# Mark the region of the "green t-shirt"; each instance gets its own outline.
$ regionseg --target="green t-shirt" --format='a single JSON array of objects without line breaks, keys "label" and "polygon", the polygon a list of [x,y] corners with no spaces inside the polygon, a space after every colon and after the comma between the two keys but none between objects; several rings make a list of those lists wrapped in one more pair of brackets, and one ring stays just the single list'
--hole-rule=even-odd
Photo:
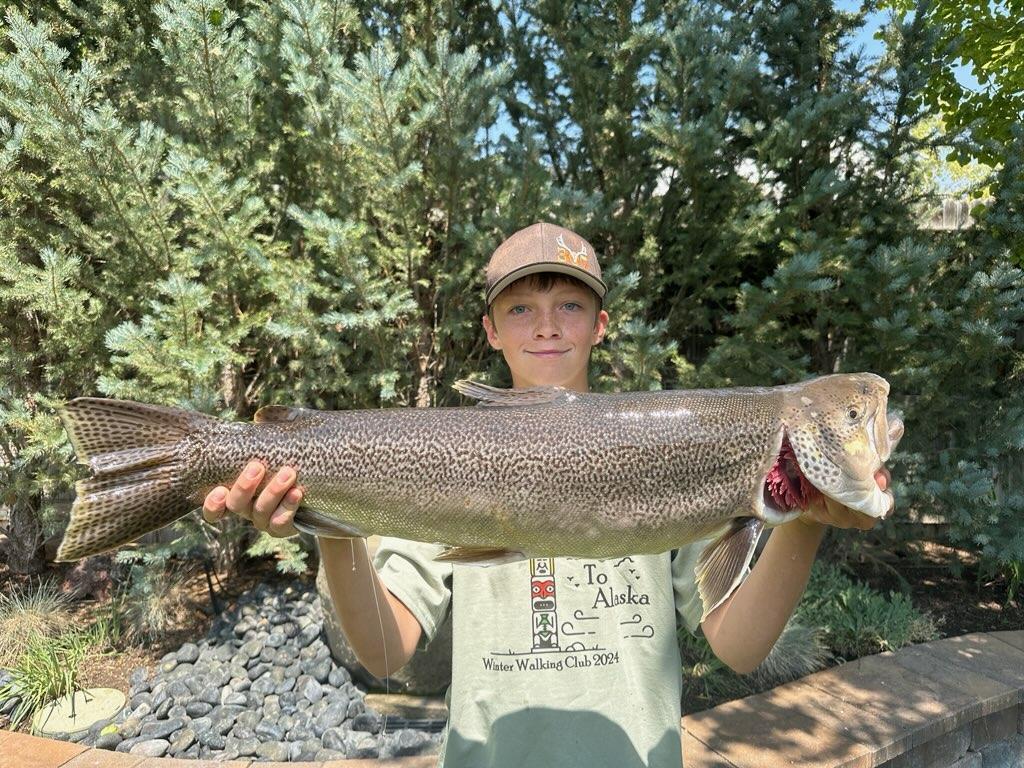
[{"label": "green t-shirt", "polygon": [[676,552],[601,560],[545,558],[487,567],[438,563],[433,559],[442,547],[385,537],[375,556],[375,564],[386,587],[407,606],[423,628],[423,646],[433,638],[451,608],[453,625],[452,683],[448,691],[449,720],[439,765],[449,768],[557,766],[680,766],[682,762],[680,728],[681,673],[676,633],[678,615],[691,633],[699,627],[700,605],[693,579],[694,566],[706,540],[686,546]]}]

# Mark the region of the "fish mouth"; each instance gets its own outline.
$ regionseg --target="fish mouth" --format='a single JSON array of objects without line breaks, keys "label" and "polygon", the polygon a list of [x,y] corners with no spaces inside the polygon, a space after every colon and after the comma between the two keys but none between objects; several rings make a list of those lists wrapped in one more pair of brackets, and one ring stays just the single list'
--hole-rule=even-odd
[{"label": "fish mouth", "polygon": [[792,519],[798,516],[823,495],[806,477],[799,465],[796,454],[789,440],[787,432],[783,430],[781,442],[774,462],[763,481],[760,505],[764,518],[769,525],[776,525]]}]

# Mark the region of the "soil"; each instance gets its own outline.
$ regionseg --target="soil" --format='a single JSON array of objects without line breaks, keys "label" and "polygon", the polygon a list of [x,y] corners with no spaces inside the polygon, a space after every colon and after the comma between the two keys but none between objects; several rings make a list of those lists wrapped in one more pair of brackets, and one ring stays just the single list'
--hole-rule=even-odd
[{"label": "soil", "polygon": [[[1024,628],[1024,588],[1013,599],[1009,599],[1009,581],[1001,575],[990,579],[979,578],[978,567],[970,553],[931,543],[913,543],[896,552],[873,553],[869,550],[851,564],[857,578],[882,591],[900,590],[900,576],[910,585],[912,600],[918,608],[931,614],[942,638],[982,631],[1017,630]],[[116,649],[97,653],[85,661],[81,673],[81,682],[88,687],[112,687],[128,692],[131,672],[139,666],[154,667],[164,654],[177,649],[185,642],[194,642],[204,637],[210,628],[214,614],[205,573],[200,569],[179,585],[183,608],[177,629],[154,642],[143,645],[124,644]],[[295,577],[279,575],[271,559],[249,560],[233,574],[216,574],[215,590],[222,610],[229,608],[237,597],[261,582],[290,581]],[[103,601],[83,600],[73,605],[72,624],[85,628],[105,605]],[[0,561],[0,592],[7,593],[14,585],[26,583],[29,578],[11,575]],[[60,580],[67,569],[66,565],[55,565],[42,577]],[[959,576],[955,574],[950,565],[959,562],[963,567]],[[312,582],[313,574],[309,573],[304,577]],[[0,717],[0,727],[7,725]]]}]

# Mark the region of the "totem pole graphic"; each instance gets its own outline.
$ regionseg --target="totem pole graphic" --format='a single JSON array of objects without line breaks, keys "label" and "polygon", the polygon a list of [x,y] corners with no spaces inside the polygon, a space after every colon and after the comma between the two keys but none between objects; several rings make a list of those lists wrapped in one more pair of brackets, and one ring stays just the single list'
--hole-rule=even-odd
[{"label": "totem pole graphic", "polygon": [[558,638],[554,570],[554,558],[535,558],[530,560],[531,578],[531,598],[533,625],[532,652],[560,651]]}]

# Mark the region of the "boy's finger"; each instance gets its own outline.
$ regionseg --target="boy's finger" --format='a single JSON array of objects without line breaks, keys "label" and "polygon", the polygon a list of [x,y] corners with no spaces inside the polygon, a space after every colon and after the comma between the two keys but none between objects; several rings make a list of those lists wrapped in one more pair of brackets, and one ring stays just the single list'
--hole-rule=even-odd
[{"label": "boy's finger", "polygon": [[204,519],[208,522],[212,523],[218,521],[226,514],[225,505],[228,489],[222,486],[219,486],[208,493],[204,501],[204,505],[202,511]]},{"label": "boy's finger", "polygon": [[874,478],[880,489],[884,491],[888,489],[891,480],[891,476],[888,470],[884,468],[880,468],[874,475]]},{"label": "boy's finger", "polygon": [[254,461],[249,463],[245,469],[235,482],[227,495],[226,508],[232,512],[251,520],[252,510],[252,498],[264,475],[265,469],[261,462]]},{"label": "boy's finger", "polygon": [[268,532],[272,535],[282,537],[294,536],[298,533],[292,521],[301,500],[302,494],[298,488],[292,488],[285,496],[280,506],[274,511],[269,520]]},{"label": "boy's finger", "polygon": [[253,506],[252,519],[257,528],[261,530],[267,530],[270,517],[279,507],[283,499],[293,485],[295,478],[295,472],[289,467],[282,467],[259,496]]}]

